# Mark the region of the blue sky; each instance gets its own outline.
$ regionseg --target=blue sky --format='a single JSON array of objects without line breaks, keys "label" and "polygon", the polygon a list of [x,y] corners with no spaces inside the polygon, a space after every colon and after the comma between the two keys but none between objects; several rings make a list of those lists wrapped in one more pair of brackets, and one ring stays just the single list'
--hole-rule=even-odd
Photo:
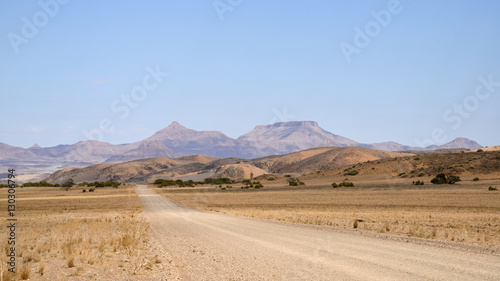
[{"label": "blue sky", "polygon": [[118,144],[141,140],[175,121],[195,130],[219,130],[231,137],[237,137],[260,125],[277,121],[314,120],[325,130],[366,143],[381,142],[390,140],[409,145],[441,144],[460,136],[471,138],[486,146],[500,145],[500,35],[500,1],[477,1],[289,1],[228,0],[212,1],[12,1],[0,0],[0,93],[2,100],[0,142],[18,146],[69,144],[91,138]]}]

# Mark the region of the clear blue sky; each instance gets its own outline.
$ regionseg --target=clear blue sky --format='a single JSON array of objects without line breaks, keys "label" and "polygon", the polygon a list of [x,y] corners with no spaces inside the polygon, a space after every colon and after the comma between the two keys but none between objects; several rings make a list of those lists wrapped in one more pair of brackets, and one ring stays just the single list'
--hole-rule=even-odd
[{"label": "clear blue sky", "polygon": [[[18,146],[70,144],[87,138],[82,131],[95,132],[103,121],[102,140],[117,144],[141,140],[175,121],[195,130],[219,130],[234,138],[251,130],[256,125],[269,124],[275,121],[314,120],[325,130],[366,143],[392,140],[409,145],[416,145],[432,139],[440,144],[461,136],[471,138],[486,146],[500,145],[500,1],[422,1],[297,1],[229,0],[211,1],[69,1],[65,4],[47,0],[39,1],[48,4],[44,9],[37,1],[14,1],[0,0],[0,69],[1,121],[0,142]],[[154,80],[147,67],[170,74]],[[133,97],[123,102],[122,96]]]}]

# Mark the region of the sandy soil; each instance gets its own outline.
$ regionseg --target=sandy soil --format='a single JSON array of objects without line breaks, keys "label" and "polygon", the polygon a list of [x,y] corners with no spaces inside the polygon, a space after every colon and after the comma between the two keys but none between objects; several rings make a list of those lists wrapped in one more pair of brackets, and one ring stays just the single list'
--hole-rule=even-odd
[{"label": "sandy soil", "polygon": [[180,206],[145,186],[137,186],[137,192],[144,204],[144,217],[150,222],[152,234],[164,251],[180,280],[498,280],[500,269],[500,257],[469,251],[448,248],[446,243],[436,242],[428,245],[415,243],[410,239],[398,241],[391,239],[361,235],[357,232],[340,231],[331,227],[309,226],[260,220],[191,209]]}]

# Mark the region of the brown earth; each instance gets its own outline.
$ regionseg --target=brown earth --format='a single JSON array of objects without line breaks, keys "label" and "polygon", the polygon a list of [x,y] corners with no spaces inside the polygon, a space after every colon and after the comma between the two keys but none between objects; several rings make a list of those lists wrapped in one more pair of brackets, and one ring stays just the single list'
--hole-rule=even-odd
[{"label": "brown earth", "polygon": [[[6,256],[11,245],[7,245],[7,227],[2,227],[0,233],[2,246],[0,258],[0,280],[48,280],[52,281],[63,280],[165,280],[173,277],[169,258],[161,254],[149,236],[149,225],[140,216],[142,206],[132,186],[120,186],[117,190],[110,187],[98,188],[93,192],[83,193],[81,188],[74,188],[68,191],[56,188],[26,187],[16,189],[16,232],[17,274],[14,275],[7,271]],[[2,218],[7,226],[7,188],[0,188],[0,208],[3,212]]]},{"label": "brown earth", "polygon": [[[378,235],[367,235],[367,231],[358,229],[344,230],[329,226],[314,226],[248,218],[198,210],[183,207],[160,195],[145,186],[138,186],[138,193],[145,205],[144,214],[152,227],[152,234],[156,237],[164,251],[174,258],[172,262],[182,280],[496,280],[500,271],[500,256],[489,254],[484,249],[470,246],[456,247],[456,243],[434,242],[422,239],[402,238],[394,238],[388,234]],[[279,197],[262,190],[246,190],[242,193],[234,192],[223,193],[186,191],[189,195],[177,192],[167,193],[169,197],[178,198],[180,194],[185,197],[181,202],[195,202],[206,206],[222,198],[225,205],[220,207],[226,210],[228,204],[239,205],[238,198],[230,195],[239,194],[260,194],[264,202],[250,206],[257,210],[259,206],[280,205],[281,201],[271,202]],[[287,190],[281,193],[294,195],[295,201],[301,201],[300,195]],[[345,217],[349,221],[358,216],[352,213]]]}]

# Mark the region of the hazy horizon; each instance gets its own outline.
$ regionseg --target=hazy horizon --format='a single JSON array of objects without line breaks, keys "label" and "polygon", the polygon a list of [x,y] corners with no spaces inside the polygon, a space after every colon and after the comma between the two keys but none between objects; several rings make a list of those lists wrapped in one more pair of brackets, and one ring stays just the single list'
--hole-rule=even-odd
[{"label": "hazy horizon", "polygon": [[193,3],[175,1],[125,2],[68,1],[43,0],[39,1],[1,1],[0,6],[0,60],[0,90],[2,94],[3,129],[0,133],[0,142],[27,148],[36,143],[43,147],[74,143],[94,137],[113,144],[130,143],[144,139],[175,121],[190,129],[220,131],[234,139],[258,126],[285,121],[316,121],[324,130],[364,143],[392,141],[411,146],[441,145],[459,137],[466,137],[486,146],[499,145],[500,59],[500,3],[496,1],[465,1],[446,3],[402,0],[349,2],[341,1],[280,2],[215,0]]}]

